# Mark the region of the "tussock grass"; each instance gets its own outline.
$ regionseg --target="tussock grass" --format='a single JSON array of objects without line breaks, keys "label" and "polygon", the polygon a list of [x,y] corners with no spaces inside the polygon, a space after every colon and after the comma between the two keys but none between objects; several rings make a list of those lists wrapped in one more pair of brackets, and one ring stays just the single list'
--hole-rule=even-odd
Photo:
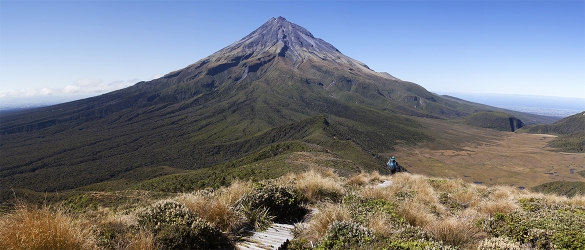
[{"label": "tussock grass", "polygon": [[574,196],[569,200],[569,204],[574,206],[578,206],[585,207],[585,196]]},{"label": "tussock grass", "polygon": [[487,201],[477,206],[478,212],[479,212],[486,215],[491,217],[497,213],[504,213],[502,214],[508,213],[515,210],[519,208],[519,207],[516,203],[508,201]]},{"label": "tussock grass", "polygon": [[407,201],[400,206],[397,212],[408,224],[419,227],[423,227],[432,222],[436,219],[432,214],[426,211],[428,209],[422,204],[417,202],[411,201]]},{"label": "tussock grass", "polygon": [[0,218],[0,249],[98,249],[94,239],[92,226],[88,227],[81,221],[75,220],[60,209],[52,210],[46,205],[40,208],[24,204],[18,204],[14,213],[6,215]]},{"label": "tussock grass", "polygon": [[244,223],[242,216],[239,211],[235,209],[236,203],[243,195],[251,191],[253,183],[236,180],[230,186],[221,188],[215,191],[204,190],[198,192],[180,195],[176,199],[178,202],[183,204],[191,211],[201,218],[212,224],[219,229],[225,232],[231,232],[240,228],[241,224]]},{"label": "tussock grass", "polygon": [[[374,172],[362,172],[348,178],[340,177],[331,169],[313,168],[304,172],[290,173],[280,178],[256,183],[235,180],[229,186],[179,194],[166,201],[178,203],[196,221],[210,230],[228,237],[230,241],[236,240],[252,217],[249,213],[273,213],[266,206],[246,210],[242,202],[247,197],[270,197],[284,195],[279,192],[257,193],[261,190],[286,190],[292,194],[304,194],[298,206],[312,210],[295,228],[295,238],[289,247],[293,249],[310,249],[317,246],[331,246],[345,242],[352,242],[352,247],[378,249],[450,249],[454,247],[462,249],[513,249],[559,245],[566,248],[575,248],[579,242],[585,243],[585,238],[580,231],[572,228],[585,228],[585,196],[568,197],[536,193],[507,186],[488,186],[471,184],[460,180],[450,180],[403,173],[387,176]],[[101,207],[83,211],[43,207],[19,206],[12,212],[0,217],[0,249],[156,249],[161,236],[159,232],[138,226],[139,212],[127,208],[120,210]],[[359,234],[365,237],[363,241],[351,241],[351,237]],[[381,187],[376,185],[386,180],[393,182],[390,186]]]},{"label": "tussock grass", "polygon": [[354,175],[349,178],[346,183],[347,185],[354,186],[362,186],[379,182],[390,179],[388,178],[390,177],[386,176],[380,175],[378,171],[369,172],[365,172],[363,170],[360,174]]},{"label": "tussock grass", "polygon": [[158,249],[154,246],[153,234],[148,232],[140,231],[136,236],[132,237],[132,241],[130,245],[125,249],[129,250],[154,250]]},{"label": "tussock grass", "polygon": [[332,169],[312,168],[307,171],[300,173],[290,173],[280,180],[281,183],[291,183],[297,189],[302,192],[309,201],[314,202],[327,198],[335,200],[340,198],[345,193],[342,183],[343,183],[342,179],[334,173]]},{"label": "tussock grass", "polygon": [[387,188],[366,187],[359,189],[355,192],[360,196],[366,198],[378,199],[382,199],[389,200],[393,198],[394,193],[388,188]]},{"label": "tussock grass", "polygon": [[329,203],[324,206],[319,208],[318,209],[315,214],[311,215],[308,223],[304,229],[301,233],[301,237],[303,237],[311,241],[315,242],[323,236],[326,232],[328,228],[333,222],[340,221],[349,221],[351,218],[349,211],[347,207],[341,204],[333,204]]},{"label": "tussock grass", "polygon": [[472,218],[465,218],[449,217],[444,219],[432,221],[425,226],[425,231],[429,232],[433,237],[435,239],[447,244],[457,246],[463,246],[468,244],[475,240],[480,230],[475,226]]},{"label": "tussock grass", "polygon": [[385,237],[390,237],[396,228],[394,225],[393,220],[390,215],[381,212],[377,212],[367,218],[367,222],[366,226],[371,229],[372,229],[375,234],[381,235]]}]

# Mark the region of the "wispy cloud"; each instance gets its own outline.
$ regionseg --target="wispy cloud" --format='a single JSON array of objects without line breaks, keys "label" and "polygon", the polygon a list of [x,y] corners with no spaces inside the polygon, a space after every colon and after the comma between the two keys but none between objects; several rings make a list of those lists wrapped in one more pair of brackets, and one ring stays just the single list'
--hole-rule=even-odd
[{"label": "wispy cloud", "polygon": [[73,84],[68,85],[62,88],[49,88],[27,89],[18,89],[4,92],[0,92],[0,98],[5,97],[24,97],[47,96],[60,96],[76,94],[99,94],[109,92],[128,87],[140,81],[139,79],[123,80],[114,81],[109,83],[105,83],[100,79],[84,78],[78,80]]}]

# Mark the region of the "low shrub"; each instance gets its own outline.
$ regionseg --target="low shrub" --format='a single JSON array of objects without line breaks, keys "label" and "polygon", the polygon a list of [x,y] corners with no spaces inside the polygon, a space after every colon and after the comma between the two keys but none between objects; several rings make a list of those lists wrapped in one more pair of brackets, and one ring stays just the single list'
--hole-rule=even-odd
[{"label": "low shrub", "polygon": [[387,244],[382,244],[382,245],[381,249],[394,250],[409,250],[432,249],[443,249],[441,250],[456,249],[451,247],[445,246],[437,242],[420,240],[416,241],[388,240]]},{"label": "low shrub", "polygon": [[342,221],[346,221],[351,219],[350,213],[347,207],[341,204],[330,204],[330,203],[318,209],[320,210],[317,213],[311,216],[309,224],[298,224],[303,226],[295,227],[295,233],[295,237],[300,238],[298,237],[306,238],[312,241],[316,241],[322,237],[328,230],[329,226],[335,222]]},{"label": "low shrub", "polygon": [[350,221],[336,221],[331,224],[325,234],[318,243],[317,249],[361,249],[367,247],[370,242],[374,239],[374,233],[369,229],[362,226],[358,223]]},{"label": "low shrub", "polygon": [[269,216],[274,216],[274,220],[279,223],[288,223],[300,221],[307,212],[307,210],[303,207],[303,203],[305,200],[304,196],[299,192],[291,187],[285,186],[279,186],[270,184],[255,189],[251,192],[242,196],[242,197],[238,203],[242,206],[249,206],[250,209],[258,209],[267,208]]},{"label": "low shrub", "polygon": [[511,241],[509,238],[505,237],[495,237],[493,238],[489,238],[479,242],[477,246],[477,250],[521,250],[520,244],[516,242]]},{"label": "low shrub", "polygon": [[128,236],[129,232],[129,228],[125,225],[121,223],[113,221],[107,221],[98,225],[97,230],[97,245],[106,249],[114,249],[118,246],[126,246],[130,244],[130,242],[127,242],[129,238]]},{"label": "low shrub", "polygon": [[568,249],[585,249],[585,232],[581,229],[585,228],[585,209],[566,205],[552,204],[554,205],[540,203],[539,199],[526,198],[521,200],[520,202],[523,209],[509,214],[496,213],[493,217],[480,221],[482,228],[497,237],[505,236],[513,240],[529,246],[544,249],[551,249],[555,248]]},{"label": "low shrub", "polygon": [[349,208],[350,213],[353,220],[360,223],[365,224],[368,222],[368,218],[372,217],[374,214],[379,213],[386,214],[390,218],[397,224],[401,224],[405,221],[395,212],[397,207],[395,203],[387,200],[381,199],[371,199],[359,197],[357,196],[349,195],[344,198],[343,203],[345,205]]},{"label": "low shrub", "polygon": [[166,200],[157,203],[153,206],[142,213],[138,215],[138,225],[153,232],[154,235],[153,240],[158,247],[164,249],[223,249],[231,246],[231,243],[227,236],[207,222],[200,218],[190,211],[183,205],[174,201]]}]

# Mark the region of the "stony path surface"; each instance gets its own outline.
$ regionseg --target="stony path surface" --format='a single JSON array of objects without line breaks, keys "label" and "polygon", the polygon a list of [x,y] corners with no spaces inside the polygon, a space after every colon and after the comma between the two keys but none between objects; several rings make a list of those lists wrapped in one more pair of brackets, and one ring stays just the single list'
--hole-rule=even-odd
[{"label": "stony path surface", "polygon": [[391,185],[392,185],[392,181],[391,180],[387,180],[373,187],[378,188],[380,188],[387,187]]},{"label": "stony path surface", "polygon": [[275,223],[269,228],[265,231],[261,232],[256,232],[251,236],[243,238],[244,239],[236,244],[238,250],[268,250],[277,249],[288,240],[291,240],[293,237],[291,230],[295,227],[293,225],[283,224],[279,224]]}]

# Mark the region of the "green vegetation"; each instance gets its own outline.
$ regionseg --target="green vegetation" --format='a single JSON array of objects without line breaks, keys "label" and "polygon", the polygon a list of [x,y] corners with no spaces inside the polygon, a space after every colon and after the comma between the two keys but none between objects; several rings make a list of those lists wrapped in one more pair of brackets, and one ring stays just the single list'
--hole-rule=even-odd
[{"label": "green vegetation", "polygon": [[528,246],[539,249],[583,249],[585,246],[585,234],[582,230],[585,223],[585,209],[582,207],[575,207],[562,204],[547,204],[538,198],[525,198],[520,200],[522,209],[508,214],[499,213],[481,223],[487,232],[494,234],[496,236],[505,236],[515,241]]},{"label": "green vegetation", "polygon": [[[554,194],[566,196],[571,197],[577,195],[585,195],[585,182],[579,182],[557,181],[553,181],[555,182],[550,182],[539,185],[532,188],[533,191],[549,194]],[[585,171],[581,171],[581,173],[585,173]]]},{"label": "green vegetation", "polygon": [[328,228],[324,236],[320,239],[316,248],[320,250],[331,249],[341,250],[344,249],[362,248],[368,245],[373,240],[374,236],[373,231],[357,223],[349,221],[334,221]]},{"label": "green vegetation", "polygon": [[478,127],[487,128],[503,131],[509,131],[514,132],[515,130],[523,127],[524,123],[520,120],[515,117],[510,115],[506,113],[498,112],[476,112],[464,118],[466,124]]},{"label": "green vegetation", "polygon": [[198,217],[182,204],[172,201],[162,201],[155,204],[143,212],[137,215],[138,225],[149,231],[153,232],[154,236],[153,240],[155,245],[160,249],[224,249],[230,247],[231,243],[227,236],[207,222]]},{"label": "green vegetation", "polygon": [[541,125],[531,126],[526,129],[528,132],[533,133],[556,134],[564,135],[569,134],[579,134],[585,132],[585,112],[581,112],[571,116],[567,117],[552,124],[548,125]]},{"label": "green vegetation", "polygon": [[[234,181],[227,186],[188,193],[172,194],[159,198],[145,191],[141,194],[110,192],[80,194],[69,199],[39,207],[18,205],[0,217],[0,248],[34,248],[39,242],[33,241],[42,234],[46,242],[75,249],[186,249],[233,248],[249,229],[261,230],[275,221],[296,221],[293,240],[287,245],[287,249],[345,249],[350,248],[395,249],[579,249],[585,246],[585,234],[581,229],[585,227],[585,196],[577,195],[571,198],[533,193],[508,187],[489,187],[467,183],[461,180],[439,179],[404,173],[386,176],[373,172],[344,177],[338,175],[331,169],[313,169],[300,173],[290,173],[279,178],[255,182]],[[136,201],[132,205],[103,201],[105,196],[117,196],[123,199],[133,197],[147,197]],[[62,228],[68,228],[67,237],[57,238],[50,225],[58,225]],[[390,186],[377,187],[382,181],[392,181]],[[312,212],[303,217],[308,210]]]},{"label": "green vegetation", "polygon": [[552,141],[548,145],[554,148],[558,148],[564,151],[571,152],[585,152],[585,112],[582,112],[568,117],[549,125],[540,125],[530,126],[522,130],[529,133],[539,133],[560,135]]},{"label": "green vegetation", "polygon": [[558,148],[564,151],[569,152],[585,152],[585,133],[575,133],[577,134],[563,135],[562,135],[556,138],[547,145],[554,148]]},{"label": "green vegetation", "polygon": [[258,188],[254,188],[252,192],[244,195],[241,199],[241,204],[246,207],[250,207],[254,209],[266,209],[268,213],[276,222],[283,223],[292,223],[300,221],[306,213],[306,209],[301,206],[305,200],[303,194],[297,190],[296,190],[291,187],[272,185],[266,185]]}]

